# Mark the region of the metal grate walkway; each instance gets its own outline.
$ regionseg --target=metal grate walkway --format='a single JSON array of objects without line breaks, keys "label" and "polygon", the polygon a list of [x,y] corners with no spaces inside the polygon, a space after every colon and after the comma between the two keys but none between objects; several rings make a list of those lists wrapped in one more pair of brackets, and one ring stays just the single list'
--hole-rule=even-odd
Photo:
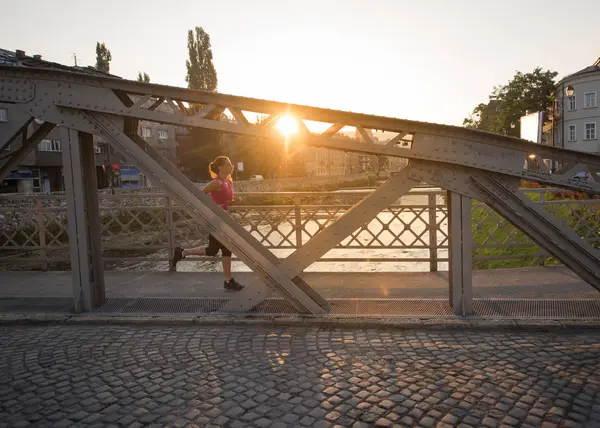
[{"label": "metal grate walkway", "polygon": [[[504,319],[600,319],[600,299],[474,299],[474,317]],[[329,299],[332,308],[327,317],[398,317],[455,318],[446,299],[339,299]],[[230,300],[226,298],[146,298],[108,298],[106,304],[94,311],[95,315],[198,315],[225,315],[216,311]],[[0,313],[23,313],[70,314],[72,310],[72,300],[68,298],[41,298],[19,297],[17,298],[0,298]],[[251,311],[249,315],[287,316],[295,314],[294,309],[282,298],[271,298],[265,300]]]}]

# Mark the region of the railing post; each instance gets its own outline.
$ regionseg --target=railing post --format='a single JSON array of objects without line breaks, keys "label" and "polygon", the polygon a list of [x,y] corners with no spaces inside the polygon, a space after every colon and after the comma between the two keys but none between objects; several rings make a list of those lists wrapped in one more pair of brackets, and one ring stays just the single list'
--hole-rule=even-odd
[{"label": "railing post", "polygon": [[41,198],[36,198],[36,209],[38,228],[38,233],[40,250],[39,253],[42,259],[42,269],[47,271],[48,267],[48,263],[46,247],[45,217],[42,208]]},{"label": "railing post", "polygon": [[301,206],[300,201],[300,197],[294,197],[295,217],[295,223],[294,223],[296,239],[296,248],[300,248],[303,244],[302,231]]},{"label": "railing post", "polygon": [[168,195],[166,196],[167,218],[168,236],[169,256],[169,260],[173,259],[174,245],[173,227],[174,223],[172,205],[172,198]]},{"label": "railing post", "polygon": [[472,240],[471,207],[471,199],[453,192],[448,192],[449,234],[450,243],[449,254],[449,296],[450,304],[455,314],[464,316],[472,314],[473,310],[472,269]]},{"label": "railing post", "polygon": [[437,240],[438,236],[437,229],[437,194],[428,194],[429,227],[430,269],[430,272],[437,272],[438,268],[438,247]]}]

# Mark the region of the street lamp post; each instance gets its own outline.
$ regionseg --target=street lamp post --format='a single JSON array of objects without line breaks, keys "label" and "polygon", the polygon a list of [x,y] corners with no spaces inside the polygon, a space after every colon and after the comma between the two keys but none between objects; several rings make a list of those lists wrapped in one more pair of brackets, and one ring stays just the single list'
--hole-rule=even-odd
[{"label": "street lamp post", "polygon": [[[561,108],[561,128],[560,143],[560,147],[564,149],[565,147],[565,96],[570,97],[574,95],[575,91],[573,86],[569,85],[565,88],[564,81],[562,85]],[[557,165],[557,169],[562,165]]]}]

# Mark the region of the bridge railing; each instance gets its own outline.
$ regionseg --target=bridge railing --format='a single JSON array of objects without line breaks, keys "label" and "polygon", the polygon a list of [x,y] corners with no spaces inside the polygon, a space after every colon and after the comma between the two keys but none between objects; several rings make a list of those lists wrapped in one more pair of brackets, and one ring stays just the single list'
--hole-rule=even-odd
[{"label": "bridge railing", "polygon": [[[369,271],[376,265],[383,271],[434,271],[447,269],[448,253],[448,214],[444,191],[437,189],[416,189],[391,205],[374,219],[355,231],[319,260],[320,270],[334,269]],[[175,246],[191,247],[206,245],[207,232],[203,226],[192,220],[166,195],[159,193],[100,194],[100,202],[104,259],[108,268],[164,270]],[[236,205],[231,208],[231,214],[266,247],[284,258],[342,215],[371,190],[352,190],[332,192],[270,192],[239,193]],[[0,195],[0,269],[69,269],[68,234],[65,196],[60,194],[39,195]],[[556,264],[554,260],[485,204],[473,200],[472,211],[473,243],[473,262],[475,268],[511,267]],[[533,199],[595,246],[600,246],[600,200],[576,200],[556,189],[522,189]]]}]

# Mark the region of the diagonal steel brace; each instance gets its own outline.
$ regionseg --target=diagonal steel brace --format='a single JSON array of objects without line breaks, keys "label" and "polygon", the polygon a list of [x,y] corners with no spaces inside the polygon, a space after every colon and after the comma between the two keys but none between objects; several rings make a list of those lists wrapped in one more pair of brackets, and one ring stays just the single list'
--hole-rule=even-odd
[{"label": "diagonal steel brace", "polygon": [[539,205],[535,204],[524,195],[513,192],[492,175],[478,172],[472,175],[472,188],[476,190],[481,200],[489,205],[543,248],[558,259],[566,266],[595,288],[600,291],[600,252],[594,248],[566,226],[562,225]]},{"label": "diagonal steel brace", "polygon": [[195,218],[206,223],[217,238],[225,245],[235,252],[237,256],[261,276],[266,283],[277,289],[300,311],[315,314],[322,314],[327,310],[294,283],[277,266],[270,262],[270,257],[265,254],[268,250],[261,246],[249,232],[236,222],[211,200],[209,196],[202,193],[198,187],[196,192],[190,192],[191,186],[195,186],[189,179],[181,180],[175,177],[163,166],[168,161],[159,162],[145,150],[124,134],[106,117],[96,114],[90,114],[82,112],[82,116],[91,124],[96,126],[124,155],[133,159],[147,175],[156,177],[162,187],[175,198],[182,207]]}]

